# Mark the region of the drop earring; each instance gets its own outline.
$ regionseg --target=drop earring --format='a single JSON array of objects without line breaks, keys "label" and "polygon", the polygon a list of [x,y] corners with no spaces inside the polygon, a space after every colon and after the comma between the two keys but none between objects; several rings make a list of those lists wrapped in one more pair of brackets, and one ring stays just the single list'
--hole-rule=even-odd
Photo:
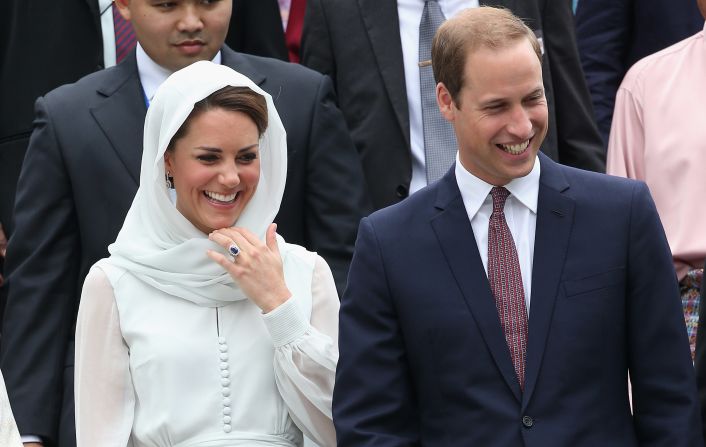
[{"label": "drop earring", "polygon": [[167,189],[172,189],[174,188],[173,183],[173,177],[172,177],[170,172],[168,170],[165,176],[166,181],[166,185]]}]

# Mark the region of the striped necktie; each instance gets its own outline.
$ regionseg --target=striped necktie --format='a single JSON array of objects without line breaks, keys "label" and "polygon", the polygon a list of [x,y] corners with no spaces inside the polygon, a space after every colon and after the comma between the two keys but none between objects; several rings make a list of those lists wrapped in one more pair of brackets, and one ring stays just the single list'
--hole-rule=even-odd
[{"label": "striped necktie", "polygon": [[136,44],[136,38],[131,23],[125,20],[119,12],[117,8],[113,2],[112,10],[113,14],[116,54],[116,63],[120,63],[132,50]]}]

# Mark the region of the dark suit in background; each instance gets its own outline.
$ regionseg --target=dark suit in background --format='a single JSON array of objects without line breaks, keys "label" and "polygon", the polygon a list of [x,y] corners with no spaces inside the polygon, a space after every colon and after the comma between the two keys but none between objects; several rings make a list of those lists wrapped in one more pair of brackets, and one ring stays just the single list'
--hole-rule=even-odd
[{"label": "dark suit in background", "polygon": [[[73,414],[73,348],[74,324],[84,277],[92,264],[107,255],[107,246],[114,241],[138,187],[144,119],[146,108],[134,53],[118,66],[89,75],[78,82],[58,88],[37,101],[35,127],[19,182],[15,215],[17,226],[8,248],[7,268],[10,293],[6,310],[0,362],[21,433],[38,435],[63,447],[75,445]],[[279,231],[287,240],[314,249],[327,259],[343,287],[359,218],[368,211],[360,164],[335,100],[330,80],[311,70],[272,59],[245,55],[222,49],[223,63],[246,75],[272,95],[287,132],[288,150],[288,173],[283,201],[277,219]]]},{"label": "dark suit in background", "polygon": [[[702,446],[694,374],[670,251],[654,205],[644,183],[582,171],[559,165],[540,153],[541,171],[539,183],[524,391],[520,390],[489,283],[452,167],[443,179],[399,204],[377,212],[362,221],[348,283],[340,308],[340,353],[333,399],[333,416],[340,446],[410,447],[415,446],[550,447],[593,447]],[[633,413],[628,398],[628,369],[632,383]]]},{"label": "dark suit in background", "polygon": [[[376,209],[398,202],[408,196],[412,170],[408,106],[398,20],[397,5],[394,0],[308,0],[302,43],[302,63],[332,77],[339,101],[355,144],[361,157],[369,190]],[[542,150],[553,159],[569,165],[600,172],[605,172],[605,155],[600,136],[594,123],[590,100],[581,69],[575,44],[571,4],[565,0],[540,1],[481,1],[480,4],[505,6],[521,18],[543,39],[545,51],[543,65],[543,74],[550,114],[550,126]]]},{"label": "dark suit in background", "polygon": [[644,57],[667,47],[694,34],[703,28],[704,21],[694,0],[580,0],[576,12],[576,39],[587,84],[591,94],[596,120],[606,146],[608,142],[617,90],[627,70],[636,62]]}]

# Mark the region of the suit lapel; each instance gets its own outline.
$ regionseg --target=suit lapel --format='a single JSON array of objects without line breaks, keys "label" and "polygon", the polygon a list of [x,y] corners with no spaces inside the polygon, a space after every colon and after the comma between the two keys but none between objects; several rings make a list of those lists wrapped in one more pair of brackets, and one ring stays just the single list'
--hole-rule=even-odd
[{"label": "suit lapel", "polygon": [[566,255],[574,216],[574,200],[563,193],[568,189],[569,185],[559,167],[547,157],[540,153],[541,170],[536,227],[529,323],[529,331],[525,373],[525,387],[522,403],[523,412],[530,401],[540,370]]},{"label": "suit lapel", "polygon": [[519,402],[521,398],[519,386],[506,342],[500,324],[494,300],[484,268],[477,247],[470,223],[455,178],[453,167],[439,184],[439,191],[436,207],[441,211],[432,219],[431,224],[450,268],[476,324],[482,335],[501,374]]},{"label": "suit lapel", "polygon": [[140,168],[142,152],[144,119],[146,114],[146,108],[143,91],[139,81],[134,50],[128,60],[112,69],[106,77],[102,86],[97,89],[99,95],[105,96],[105,100],[95,107],[91,109],[91,113],[102,130],[136,184],[139,185]]},{"label": "suit lapel", "polygon": [[389,98],[394,110],[397,120],[405,139],[406,144],[410,147],[409,114],[405,83],[404,67],[402,55],[402,50],[399,32],[399,21],[396,2],[387,0],[357,0],[363,21],[365,25],[373,52]]}]

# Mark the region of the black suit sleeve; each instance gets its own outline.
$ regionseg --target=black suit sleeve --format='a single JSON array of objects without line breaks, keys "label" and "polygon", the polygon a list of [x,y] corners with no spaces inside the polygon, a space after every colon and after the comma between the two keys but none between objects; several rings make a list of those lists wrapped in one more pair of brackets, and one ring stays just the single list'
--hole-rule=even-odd
[{"label": "black suit sleeve", "polygon": [[626,70],[625,64],[630,23],[630,2],[626,0],[592,0],[579,3],[576,14],[576,33],[577,43],[587,85],[590,91],[596,120],[606,147],[610,132],[616,93]]},{"label": "black suit sleeve", "polygon": [[284,31],[277,0],[233,0],[232,13],[228,32],[225,43],[235,51],[254,55],[276,58],[285,61],[289,61],[288,51],[286,45]]},{"label": "black suit sleeve", "polygon": [[543,11],[543,38],[546,58],[548,58],[555,98],[559,156],[559,161],[567,165],[598,172],[605,172],[605,150],[596,126],[589,96],[579,59],[575,38],[574,19],[570,2],[566,0],[548,0]]},{"label": "black suit sleeve", "polygon": [[324,7],[321,0],[307,0],[307,4],[302,35],[301,49],[302,59],[302,64],[329,76],[336,82],[336,75],[335,64],[331,44],[332,40],[329,34],[328,26],[328,22],[325,17]]},{"label": "black suit sleeve", "polygon": [[73,392],[63,388],[64,371],[71,363],[67,358],[78,299],[76,287],[78,271],[79,237],[73,203],[71,185],[67,175],[47,104],[41,97],[37,102],[35,126],[20,176],[15,211],[16,227],[8,248],[6,266],[9,284],[9,295],[4,316],[0,361],[12,407],[21,434],[37,435],[51,442],[56,442],[63,394]]},{"label": "black suit sleeve", "polygon": [[306,189],[306,210],[305,221],[307,247],[318,252],[330,264],[339,294],[344,290],[355,241],[357,229],[360,219],[371,211],[371,207],[366,187],[361,163],[349,134],[342,114],[336,105],[334,92],[329,78],[322,75],[318,88],[309,136],[309,154],[307,162]]},{"label": "black suit sleeve", "polygon": [[359,231],[355,253],[351,266],[349,285],[342,300],[339,317],[339,356],[333,399],[333,418],[336,429],[338,445],[347,446],[411,447],[421,445],[416,403],[403,339],[395,307],[388,287],[383,259],[373,226],[368,219],[363,219]]}]

